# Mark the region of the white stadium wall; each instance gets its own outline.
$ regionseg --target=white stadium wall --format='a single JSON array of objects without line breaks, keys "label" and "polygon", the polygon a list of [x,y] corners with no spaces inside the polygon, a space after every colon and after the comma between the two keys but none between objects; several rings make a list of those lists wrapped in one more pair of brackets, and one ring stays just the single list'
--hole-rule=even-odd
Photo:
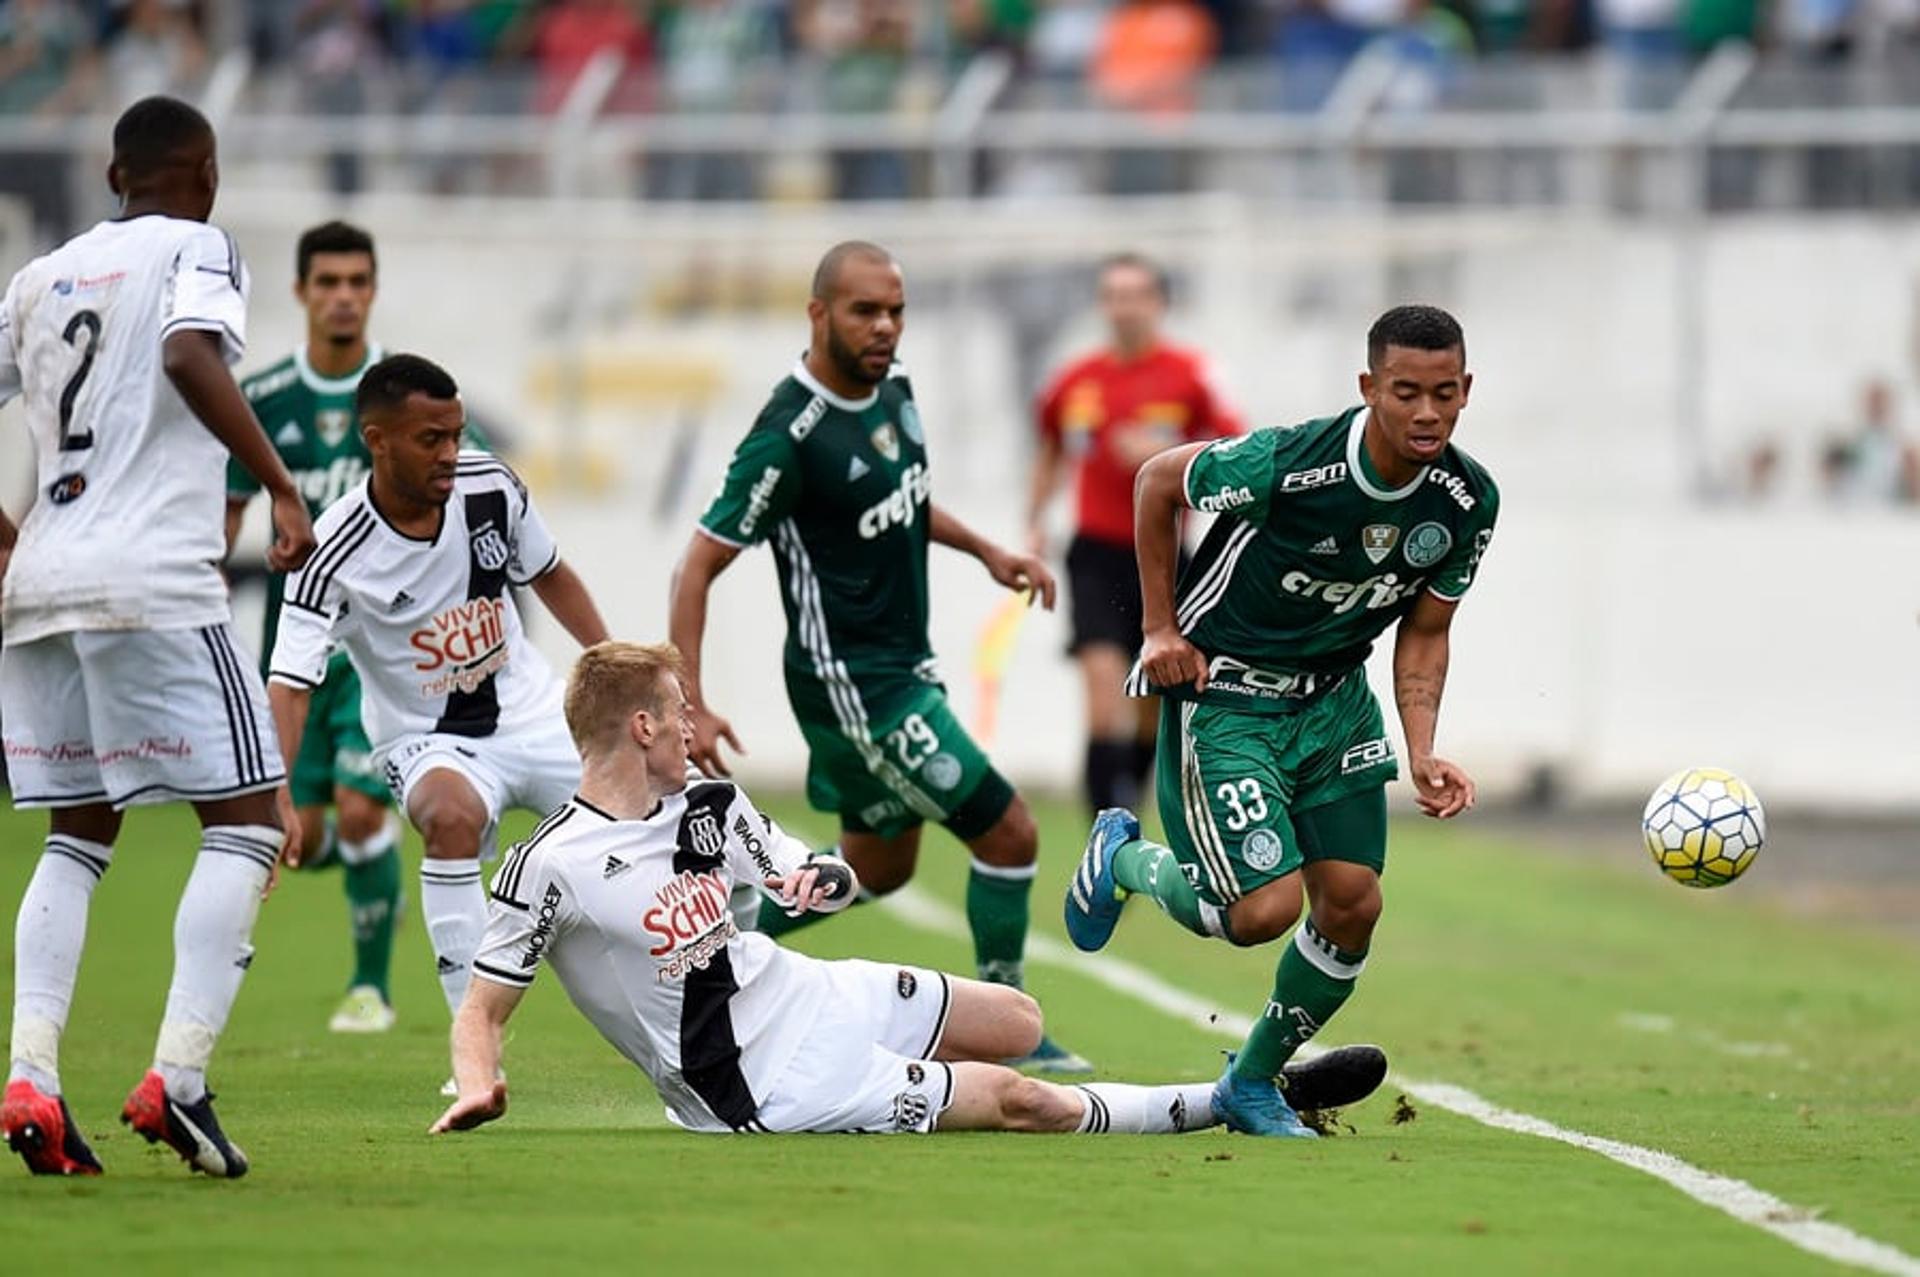
[{"label": "white stadium wall", "polygon": [[[1496,791],[1514,792],[1545,764],[1579,797],[1641,794],[1678,765],[1715,762],[1741,771],[1774,803],[1909,806],[1917,799],[1910,721],[1920,701],[1920,520],[1891,510],[1837,510],[1815,503],[1804,478],[1764,510],[1701,496],[1756,439],[1775,438],[1804,477],[1820,437],[1846,420],[1864,377],[1886,374],[1912,400],[1920,229],[1870,220],[1732,221],[1690,237],[1652,225],[1484,215],[1422,221],[1306,219],[1208,200],[1077,209],[645,210],[628,206],[450,205],[375,198],[339,211],[374,230],[382,252],[377,337],[445,361],[487,419],[503,427],[564,545],[623,636],[663,636],[670,569],[733,444],[804,343],[803,288],[814,257],[833,239],[857,234],[890,244],[907,266],[911,320],[903,351],[926,412],[938,499],[1003,539],[1020,535],[1029,448],[1021,379],[1096,338],[1080,271],[1104,251],[1137,246],[1167,259],[1177,278],[1176,334],[1209,350],[1219,382],[1255,424],[1285,424],[1351,403],[1366,323],[1383,306],[1415,296],[1448,304],[1463,317],[1479,382],[1459,438],[1503,484],[1502,522],[1481,581],[1460,614],[1441,744]],[[778,680],[781,629],[769,553],[746,556],[719,585],[706,658],[708,690],[751,749],[744,774],[791,783],[804,759]],[[1069,788],[1078,774],[1080,693],[1059,616],[1031,616],[1005,675],[994,757],[1020,781]],[[314,212],[243,191],[223,196],[222,215],[254,267],[252,366],[265,365],[298,339],[300,318],[288,294],[293,238]],[[973,655],[1001,597],[977,566],[935,550],[935,642],[966,718],[976,714]],[[547,624],[540,641],[564,661],[566,640]]]}]

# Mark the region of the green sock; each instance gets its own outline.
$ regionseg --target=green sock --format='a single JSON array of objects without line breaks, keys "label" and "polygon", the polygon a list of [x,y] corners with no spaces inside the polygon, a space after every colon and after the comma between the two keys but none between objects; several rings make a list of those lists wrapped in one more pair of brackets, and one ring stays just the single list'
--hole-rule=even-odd
[{"label": "green sock", "polygon": [[1250,1032],[1235,1061],[1234,1072],[1243,1078],[1274,1078],[1303,1042],[1312,1037],[1347,1000],[1364,965],[1365,952],[1351,953],[1341,950],[1318,933],[1310,918],[1297,927],[1278,964],[1272,999]]},{"label": "green sock", "polygon": [[1030,916],[1030,897],[1037,869],[1033,866],[1010,868],[987,865],[975,858],[971,865],[966,896],[966,912],[974,943],[978,973],[982,981],[1023,988],[1023,954]]},{"label": "green sock", "polygon": [[1213,938],[1224,938],[1223,916],[1218,909],[1203,902],[1183,872],[1174,853],[1167,847],[1144,840],[1136,840],[1125,844],[1113,854],[1113,870],[1116,881],[1124,890],[1151,897],[1169,917],[1196,935]]},{"label": "green sock", "polygon": [[355,959],[351,986],[371,986],[379,990],[383,1000],[390,1002],[389,976],[394,933],[401,906],[402,878],[400,857],[392,829],[388,828],[362,844],[342,844],[344,888],[349,904]]}]

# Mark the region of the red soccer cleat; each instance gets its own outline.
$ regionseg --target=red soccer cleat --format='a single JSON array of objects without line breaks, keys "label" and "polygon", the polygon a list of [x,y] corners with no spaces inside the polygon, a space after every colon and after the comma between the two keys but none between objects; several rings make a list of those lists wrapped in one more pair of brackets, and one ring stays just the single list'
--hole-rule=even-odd
[{"label": "red soccer cleat", "polygon": [[165,1142],[187,1162],[190,1168],[216,1177],[237,1178],[246,1174],[249,1164],[243,1152],[226,1138],[213,1112],[211,1092],[189,1106],[166,1095],[163,1077],[156,1071],[149,1071],[129,1096],[120,1119],[150,1143]]},{"label": "red soccer cleat", "polygon": [[81,1136],[63,1097],[46,1095],[24,1078],[8,1083],[0,1109],[0,1131],[12,1151],[20,1154],[31,1172],[37,1175],[102,1175],[103,1166]]}]

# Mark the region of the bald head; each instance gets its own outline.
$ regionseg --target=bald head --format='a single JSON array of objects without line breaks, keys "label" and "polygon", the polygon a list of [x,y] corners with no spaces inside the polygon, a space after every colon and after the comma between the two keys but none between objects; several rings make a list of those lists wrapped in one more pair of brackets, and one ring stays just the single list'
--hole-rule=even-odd
[{"label": "bald head", "polygon": [[830,248],[820,261],[813,276],[811,294],[814,299],[830,303],[840,287],[846,266],[855,261],[890,266],[896,265],[888,250],[870,242],[854,240],[842,242]]}]

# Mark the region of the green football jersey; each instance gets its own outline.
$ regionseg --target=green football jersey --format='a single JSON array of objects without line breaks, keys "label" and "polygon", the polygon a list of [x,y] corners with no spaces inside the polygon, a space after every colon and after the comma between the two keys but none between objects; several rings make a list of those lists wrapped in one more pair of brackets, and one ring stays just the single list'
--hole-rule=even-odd
[{"label": "green football jersey", "polygon": [[[371,468],[371,458],[358,427],[353,401],[362,373],[384,354],[371,345],[363,365],[341,378],[326,378],[312,370],[303,348],[241,384],[243,391],[304,498],[311,516],[316,519],[330,504],[363,480]],[[270,657],[275,639],[284,580],[280,573],[270,574],[261,659],[265,663]],[[228,467],[228,496],[245,500],[260,492],[260,484],[235,460]]]},{"label": "green football jersey", "polygon": [[[1209,658],[1211,670],[1205,701],[1265,712],[1291,712],[1366,661],[1375,639],[1409,612],[1422,590],[1451,601],[1463,597],[1490,542],[1498,508],[1498,491],[1487,471],[1454,445],[1402,487],[1387,489],[1362,446],[1366,408],[1358,408],[1284,429],[1271,428],[1210,444],[1190,461],[1184,480],[1189,505],[1219,516],[1178,585],[1175,614],[1182,633]],[[1152,691],[1137,666],[1128,688],[1137,695]],[[1192,698],[1191,689],[1170,689],[1169,696]]]},{"label": "green football jersey", "polygon": [[784,657],[791,672],[832,689],[897,674],[926,676],[931,667],[928,574],[930,479],[923,429],[908,380],[898,369],[863,400],[849,400],[832,393],[800,365],[777,388],[733,457],[721,487],[699,522],[708,535],[740,547],[772,539],[788,631]]}]

